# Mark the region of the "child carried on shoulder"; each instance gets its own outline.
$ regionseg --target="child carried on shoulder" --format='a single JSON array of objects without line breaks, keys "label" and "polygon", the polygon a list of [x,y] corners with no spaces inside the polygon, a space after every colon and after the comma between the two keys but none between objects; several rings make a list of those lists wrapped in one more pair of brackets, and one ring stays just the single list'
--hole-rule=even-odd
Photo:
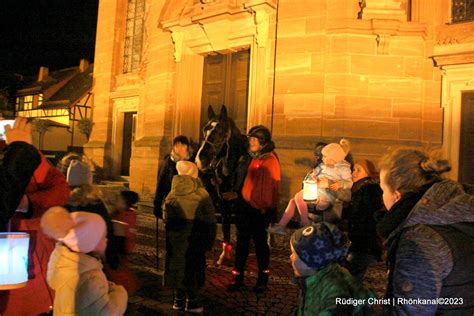
[{"label": "child carried on shoulder", "polygon": [[[322,160],[307,176],[316,181],[318,186],[318,198],[315,203],[317,210],[325,210],[335,203],[336,199],[336,192],[341,189],[351,189],[352,185],[351,165],[345,159],[350,149],[350,145],[349,141],[345,139],[341,139],[340,143],[331,143],[323,147],[321,152]],[[268,229],[268,233],[286,234],[286,226],[293,217],[297,209],[300,216],[300,225],[304,226],[308,224],[308,207],[307,202],[303,198],[303,190],[301,190],[290,201],[282,217],[278,223]]]}]

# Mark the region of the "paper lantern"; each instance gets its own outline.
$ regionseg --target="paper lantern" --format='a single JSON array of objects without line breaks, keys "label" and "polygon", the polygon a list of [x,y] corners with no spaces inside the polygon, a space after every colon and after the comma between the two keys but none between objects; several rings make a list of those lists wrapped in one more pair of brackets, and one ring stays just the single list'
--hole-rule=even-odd
[{"label": "paper lantern", "polygon": [[26,286],[28,279],[28,260],[29,238],[29,234],[25,233],[21,233],[0,233],[0,290],[10,290],[20,288]]},{"label": "paper lantern", "polygon": [[313,202],[317,200],[318,196],[318,186],[316,181],[312,179],[313,178],[309,175],[304,179],[303,184],[303,199],[306,201]]}]

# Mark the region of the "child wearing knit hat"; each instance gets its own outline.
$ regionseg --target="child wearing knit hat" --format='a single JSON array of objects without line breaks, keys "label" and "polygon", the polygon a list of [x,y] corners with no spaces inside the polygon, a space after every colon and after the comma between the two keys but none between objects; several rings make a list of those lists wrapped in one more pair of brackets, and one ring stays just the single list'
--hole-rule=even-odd
[{"label": "child wearing knit hat", "polygon": [[[335,225],[324,222],[320,222],[297,230],[292,236],[290,241],[291,253],[290,259],[300,290],[300,301],[298,315],[353,315],[370,309],[367,303],[369,298],[376,298],[373,293],[365,289],[352,277],[348,271],[341,267],[339,263],[345,256],[347,252],[347,245],[345,236]],[[365,299],[365,304],[354,307],[350,304],[338,304],[336,300],[345,298]]]},{"label": "child wearing knit hat", "polygon": [[46,212],[41,219],[41,227],[46,235],[58,241],[50,258],[48,266],[47,281],[50,287],[55,290],[54,311],[55,315],[77,314],[82,315],[123,315],[126,309],[128,297],[127,293],[123,287],[107,281],[100,258],[104,255],[107,242],[105,221],[97,214],[82,212],[69,213],[66,209],[59,207],[53,207]]},{"label": "child wearing knit hat", "polygon": [[77,212],[77,211],[94,213],[100,215],[105,221],[107,228],[107,236],[108,242],[106,251],[105,266],[114,270],[118,268],[119,260],[117,248],[118,247],[116,239],[113,233],[113,223],[107,207],[103,199],[103,193],[98,187],[93,185],[93,175],[88,165],[81,161],[77,160],[72,160],[67,171],[67,181],[71,189],[70,198],[64,207],[70,212]]},{"label": "child wearing knit hat", "polygon": [[[350,149],[350,145],[349,141],[345,139],[341,139],[340,143],[331,143],[322,148],[322,163],[315,167],[309,175],[318,183],[318,199],[316,202],[316,209],[321,210],[327,209],[336,202],[336,191],[343,189],[351,189],[352,185],[351,165],[345,159]],[[297,209],[299,213],[302,227],[308,223],[308,208],[307,203],[303,198],[303,191],[301,190],[290,201],[282,217],[278,223],[268,229],[269,233],[286,234],[286,226],[293,217]]]}]

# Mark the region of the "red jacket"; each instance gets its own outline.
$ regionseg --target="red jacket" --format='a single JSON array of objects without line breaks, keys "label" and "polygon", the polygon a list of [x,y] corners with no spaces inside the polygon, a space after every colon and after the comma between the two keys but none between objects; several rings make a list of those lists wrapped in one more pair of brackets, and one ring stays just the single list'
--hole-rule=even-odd
[{"label": "red jacket", "polygon": [[274,153],[272,152],[253,159],[252,160],[249,166],[242,190],[243,199],[253,207],[260,210],[265,210],[277,207],[278,199],[279,186],[281,178],[280,173],[280,164]]},{"label": "red jacket", "polygon": [[47,209],[53,206],[64,205],[68,200],[70,195],[70,191],[66,180],[59,170],[55,169],[42,155],[42,162],[36,170],[25,192],[28,198],[31,217],[27,218],[22,214],[17,214],[11,219],[12,231],[22,231],[30,233],[30,244],[28,265],[29,275],[29,280],[27,286],[23,288],[11,291],[0,291],[0,309],[0,313],[5,316],[12,315],[36,315],[42,313],[47,312],[53,304],[54,295],[51,289],[46,285],[46,277],[49,258],[55,246],[55,242],[45,236],[40,228],[40,221],[41,217]]},{"label": "red jacket", "polygon": [[[107,278],[111,281],[117,284],[122,285],[125,287],[129,295],[132,295],[140,287],[139,282],[133,272],[129,269],[129,265],[127,256],[123,256],[120,260],[117,270],[107,269],[106,272]],[[136,230],[136,224],[137,216],[136,211],[132,208],[125,211],[116,212],[112,215],[112,219],[124,222],[128,224],[128,225],[125,231],[125,249],[126,253],[132,252],[135,246]]]},{"label": "red jacket", "polygon": [[112,219],[127,223],[128,225],[125,231],[125,249],[127,253],[131,253],[135,247],[136,233],[136,224],[137,218],[136,211],[132,208],[125,211],[116,212],[112,215]]}]

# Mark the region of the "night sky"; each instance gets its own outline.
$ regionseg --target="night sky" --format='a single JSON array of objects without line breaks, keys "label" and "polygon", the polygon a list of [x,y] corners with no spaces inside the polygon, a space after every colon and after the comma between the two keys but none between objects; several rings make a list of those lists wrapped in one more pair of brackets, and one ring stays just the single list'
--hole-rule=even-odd
[{"label": "night sky", "polygon": [[97,17],[98,0],[0,0],[0,72],[13,72],[27,75],[36,74],[40,66],[46,66],[53,70],[70,67],[77,66],[81,57],[92,61],[94,55],[95,37]]}]

